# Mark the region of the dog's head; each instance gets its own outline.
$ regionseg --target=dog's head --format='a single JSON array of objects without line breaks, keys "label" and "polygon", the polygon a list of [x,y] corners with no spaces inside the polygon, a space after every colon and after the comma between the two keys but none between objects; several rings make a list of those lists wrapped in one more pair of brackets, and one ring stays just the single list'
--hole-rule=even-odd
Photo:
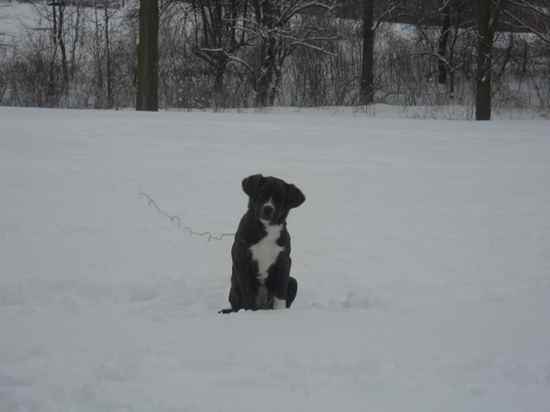
[{"label": "dog's head", "polygon": [[243,191],[249,196],[249,207],[253,212],[256,218],[269,225],[280,224],[284,222],[290,210],[299,206],[305,201],[305,196],[295,185],[287,183],[280,179],[273,177],[265,177],[259,174],[246,177],[242,182]]}]

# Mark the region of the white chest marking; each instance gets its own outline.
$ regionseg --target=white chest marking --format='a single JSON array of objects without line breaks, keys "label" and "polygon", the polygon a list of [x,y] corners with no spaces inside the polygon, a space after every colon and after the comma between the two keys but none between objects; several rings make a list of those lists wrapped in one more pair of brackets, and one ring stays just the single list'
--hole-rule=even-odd
[{"label": "white chest marking", "polygon": [[267,235],[254,245],[250,247],[253,259],[258,263],[258,273],[257,278],[262,285],[268,277],[268,271],[271,266],[276,260],[280,252],[285,249],[277,244],[282,229],[282,225],[274,225],[270,226],[264,223],[265,230],[267,231]]}]

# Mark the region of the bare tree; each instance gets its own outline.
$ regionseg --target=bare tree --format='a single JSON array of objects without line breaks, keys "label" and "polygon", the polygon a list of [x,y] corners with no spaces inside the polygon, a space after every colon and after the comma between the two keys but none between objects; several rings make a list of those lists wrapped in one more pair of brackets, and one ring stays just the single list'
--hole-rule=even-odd
[{"label": "bare tree", "polygon": [[73,34],[70,53],[70,68],[69,72],[71,81],[73,80],[77,69],[77,56],[78,50],[80,46],[82,25],[82,6],[80,2],[73,7],[74,11],[74,19],[71,19],[72,23],[72,28]]},{"label": "bare tree", "polygon": [[400,11],[400,7],[403,0],[375,1],[377,0],[362,0],[362,65],[360,85],[360,104],[365,105],[373,103],[374,99],[375,86],[374,81],[374,48],[376,31],[388,16],[397,15]]},{"label": "bare tree", "polygon": [[[49,76],[48,89],[48,105],[53,106],[57,105],[58,97],[67,93],[69,84],[69,73],[65,40],[65,4],[64,0],[56,0],[46,4],[51,8],[49,18],[51,24],[50,31],[50,35],[52,47],[52,54],[50,59],[48,72]],[[57,68],[58,52],[60,52],[60,60],[62,74],[61,89],[60,91],[57,90],[58,86],[57,77]]]},{"label": "bare tree", "polygon": [[52,8],[54,36],[54,43],[59,45],[60,52],[63,83],[63,91],[66,93],[68,89],[69,81],[69,74],[67,52],[65,41],[65,14],[66,6],[64,0],[57,0],[49,3]]},{"label": "bare tree", "polygon": [[114,108],[113,83],[113,75],[111,33],[111,20],[117,9],[113,8],[112,0],[93,0],[93,26],[94,30],[93,35],[94,39],[93,50],[94,61],[95,93],[95,108]]},{"label": "bare tree", "polygon": [[[67,33],[66,8],[65,0],[58,0],[43,2],[36,0],[30,0],[31,3],[40,19],[41,25],[30,29],[31,32],[47,35],[47,41],[44,48],[41,52],[42,56],[37,56],[35,61],[48,67],[41,68],[46,72],[47,80],[45,85],[46,93],[45,101],[41,104],[48,106],[57,106],[60,102],[62,97],[68,95],[69,90],[70,76],[66,38]],[[46,24],[42,25],[44,21]]]},{"label": "bare tree", "polygon": [[214,76],[214,107],[225,107],[225,99],[224,77],[229,63],[235,58],[241,48],[249,44],[246,38],[246,17],[248,13],[248,0],[194,0],[192,4],[193,10],[201,19],[201,24],[195,24],[195,40],[196,44],[195,51],[196,55],[206,62],[213,72]]},{"label": "bare tree", "polygon": [[367,105],[373,103],[374,97],[374,39],[375,35],[374,20],[374,6],[375,0],[363,0],[363,10],[362,21],[363,41],[362,64],[362,69],[360,87],[360,99],[362,105]]},{"label": "bare tree", "polygon": [[96,109],[104,107],[103,101],[104,79],[104,72],[102,48],[102,42],[101,35],[102,37],[101,22],[99,13],[99,5],[96,0],[94,0],[93,14],[94,22],[94,40],[93,45],[94,67],[94,85],[95,97],[94,106]]},{"label": "bare tree", "polygon": [[105,53],[106,84],[106,94],[107,108],[113,108],[114,104],[113,89],[113,72],[112,67],[111,48],[110,25],[111,13],[109,8],[109,4],[108,0],[103,0],[104,33]]},{"label": "bare tree", "polygon": [[451,24],[451,0],[443,0],[440,10],[441,18],[441,32],[439,37],[438,48],[439,61],[438,62],[438,83],[444,86],[447,82],[448,72],[448,66],[445,61],[445,58],[447,54],[448,42],[450,32]]},{"label": "bare tree", "polygon": [[245,28],[257,45],[257,54],[255,62],[251,64],[241,61],[251,74],[255,95],[255,105],[260,107],[273,105],[282,79],[282,68],[285,61],[296,49],[304,47],[323,53],[328,53],[326,49],[319,45],[319,42],[334,40],[334,37],[327,35],[322,28],[298,24],[299,17],[304,12],[315,10],[319,13],[324,14],[332,9],[332,3],[313,0],[251,0],[252,10],[250,24]]}]

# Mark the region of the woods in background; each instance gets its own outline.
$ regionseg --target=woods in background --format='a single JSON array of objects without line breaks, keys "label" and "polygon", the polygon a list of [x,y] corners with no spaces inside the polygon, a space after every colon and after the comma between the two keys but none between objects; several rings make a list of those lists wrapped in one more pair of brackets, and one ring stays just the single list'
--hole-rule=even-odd
[{"label": "woods in background", "polygon": [[[0,103],[5,105],[94,108],[134,107],[191,108],[261,107],[275,105],[310,106],[362,105],[376,103],[431,107],[450,105],[470,108],[470,116],[480,119],[491,118],[490,107],[550,109],[550,0],[456,0],[404,1],[348,0],[339,2],[307,0],[179,0],[159,1],[158,40],[146,35],[140,20],[140,7],[156,4],[156,0],[127,1],[101,0],[36,2],[29,3],[37,17],[35,25],[27,28],[14,45],[0,40]],[[138,68],[140,59],[148,60],[159,85],[149,82],[150,76]],[[158,62],[155,56],[153,44],[158,44]],[[155,18],[150,10],[142,16]],[[140,85],[150,91],[142,94]]]}]

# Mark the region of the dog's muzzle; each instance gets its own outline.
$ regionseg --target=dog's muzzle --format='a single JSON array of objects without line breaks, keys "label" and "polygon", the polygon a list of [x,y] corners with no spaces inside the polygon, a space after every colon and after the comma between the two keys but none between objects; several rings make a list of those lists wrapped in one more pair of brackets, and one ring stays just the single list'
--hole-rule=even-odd
[{"label": "dog's muzzle", "polygon": [[273,207],[269,205],[264,205],[261,210],[261,218],[266,220],[270,220],[273,218],[274,214],[275,211]]}]

